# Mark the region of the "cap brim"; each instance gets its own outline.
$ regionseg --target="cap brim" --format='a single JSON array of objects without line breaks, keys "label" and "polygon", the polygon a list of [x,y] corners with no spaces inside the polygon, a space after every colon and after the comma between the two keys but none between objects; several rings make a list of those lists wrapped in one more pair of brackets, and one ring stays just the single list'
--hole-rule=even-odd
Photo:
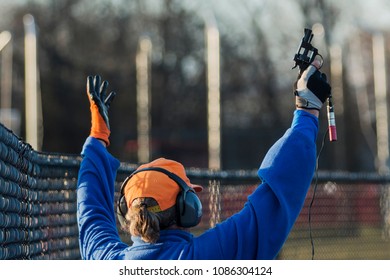
[{"label": "cap brim", "polygon": [[194,189],[195,192],[201,192],[203,189],[203,187],[199,185],[191,184],[190,183],[190,187]]}]

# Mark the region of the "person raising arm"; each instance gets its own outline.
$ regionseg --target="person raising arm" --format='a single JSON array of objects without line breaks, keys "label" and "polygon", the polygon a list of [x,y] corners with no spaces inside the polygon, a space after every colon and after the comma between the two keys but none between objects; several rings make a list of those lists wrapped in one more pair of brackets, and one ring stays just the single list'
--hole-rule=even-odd
[{"label": "person raising arm", "polygon": [[[91,133],[85,142],[81,153],[83,157],[79,172],[77,192],[77,214],[81,255],[83,259],[251,259],[274,259],[284,244],[301,210],[313,177],[316,163],[316,142],[319,112],[332,89],[315,64],[309,66],[298,78],[294,85],[295,101],[296,106],[291,125],[284,134],[269,150],[259,167],[258,176],[262,181],[249,197],[240,211],[198,236],[192,235],[188,230],[198,224],[202,216],[202,204],[196,194],[202,187],[191,183],[182,164],[174,160],[159,158],[138,167],[122,184],[119,201],[114,202],[114,183],[120,162],[107,151],[110,133],[108,115],[108,110],[114,94],[106,95],[107,82],[101,83],[100,76],[88,77],[87,92],[89,97],[92,122]],[[116,223],[116,214],[123,227],[131,236],[133,244],[129,245],[120,240]],[[117,203],[117,215],[114,207]]]}]

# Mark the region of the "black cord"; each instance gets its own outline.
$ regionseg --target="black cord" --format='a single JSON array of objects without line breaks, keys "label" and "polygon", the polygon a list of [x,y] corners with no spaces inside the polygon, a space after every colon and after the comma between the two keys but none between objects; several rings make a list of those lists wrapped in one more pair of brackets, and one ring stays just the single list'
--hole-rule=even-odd
[{"label": "black cord", "polygon": [[315,198],[315,196],[318,184],[318,174],[319,158],[323,149],[325,144],[325,140],[329,130],[329,127],[326,131],[322,140],[322,143],[316,159],[315,181],[314,186],[313,194],[309,207],[308,219],[309,221],[309,230],[311,246],[312,249],[311,254],[311,259],[314,260],[314,253],[315,255],[313,236],[312,236],[311,217],[311,211]]}]

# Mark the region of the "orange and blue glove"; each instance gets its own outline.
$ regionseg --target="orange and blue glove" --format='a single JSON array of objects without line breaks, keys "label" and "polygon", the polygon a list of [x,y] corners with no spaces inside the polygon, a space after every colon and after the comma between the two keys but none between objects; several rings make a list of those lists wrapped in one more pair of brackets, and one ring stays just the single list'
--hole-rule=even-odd
[{"label": "orange and blue glove", "polygon": [[110,127],[109,123],[108,112],[110,105],[116,94],[116,92],[111,92],[107,95],[108,82],[106,81],[101,82],[101,78],[99,75],[93,76],[95,77],[89,76],[87,78],[87,93],[89,98],[91,115],[91,127],[90,136],[101,140],[105,142],[106,146],[109,146]]}]

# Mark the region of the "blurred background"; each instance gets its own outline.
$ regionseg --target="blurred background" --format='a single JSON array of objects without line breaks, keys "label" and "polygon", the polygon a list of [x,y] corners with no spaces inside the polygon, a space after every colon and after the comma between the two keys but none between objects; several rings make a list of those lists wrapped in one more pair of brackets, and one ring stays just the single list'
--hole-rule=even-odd
[{"label": "blurred background", "polygon": [[140,163],[159,157],[165,157],[180,161],[186,166],[190,179],[206,187],[201,197],[204,208],[204,217],[194,233],[198,234],[240,210],[247,197],[259,183],[256,170],[269,148],[289,128],[295,107],[293,86],[298,74],[293,59],[304,34],[304,28],[312,29],[314,36],[312,43],[323,57],[323,71],[331,82],[338,137],[336,142],[328,141],[326,109],[321,111],[318,139],[319,165],[301,213],[278,259],[308,259],[314,256],[320,259],[390,259],[389,117],[388,106],[390,35],[390,2],[386,0],[319,0],[315,1],[305,0],[196,0],[0,0],[0,122],[14,133],[0,125],[0,259],[78,259],[79,255],[76,213],[76,187],[81,148],[90,131],[90,114],[86,88],[87,75],[99,74],[110,83],[109,89],[118,93],[110,109],[111,139],[110,152],[122,161],[116,180],[117,192],[125,177]]},{"label": "blurred background", "polygon": [[[36,127],[36,143],[32,146],[39,151],[78,154],[90,130],[90,113],[85,88],[87,75],[99,74],[110,83],[110,89],[118,93],[110,111],[111,137],[110,151],[122,161],[135,163],[162,156],[180,161],[187,167],[213,167],[209,160],[213,144],[217,144],[220,161],[215,167],[223,169],[256,169],[268,149],[284,132],[290,124],[294,108],[293,83],[297,76],[297,69],[292,70],[294,55],[303,36],[304,27],[312,29],[314,34],[313,44],[324,57],[323,69],[332,85],[339,141],[332,143],[326,140],[319,167],[324,170],[376,171],[388,165],[387,86],[389,58],[390,2],[383,0],[364,1],[308,0],[193,1],[181,0],[94,0],[0,0],[1,62],[1,117],[4,124],[29,143],[27,124],[32,120]],[[31,76],[27,75],[27,52],[34,49],[27,38],[32,34],[36,35],[36,73]],[[208,141],[211,131],[209,114],[216,108],[216,137]],[[29,87],[34,87],[37,98],[36,111],[30,114]],[[322,114],[318,140],[320,145],[327,128],[326,110]],[[218,95],[209,108],[209,94],[214,87]],[[148,103],[144,106],[138,95],[145,91]],[[143,147],[147,154],[140,155],[139,150]],[[214,57],[215,68],[210,67]]]}]

